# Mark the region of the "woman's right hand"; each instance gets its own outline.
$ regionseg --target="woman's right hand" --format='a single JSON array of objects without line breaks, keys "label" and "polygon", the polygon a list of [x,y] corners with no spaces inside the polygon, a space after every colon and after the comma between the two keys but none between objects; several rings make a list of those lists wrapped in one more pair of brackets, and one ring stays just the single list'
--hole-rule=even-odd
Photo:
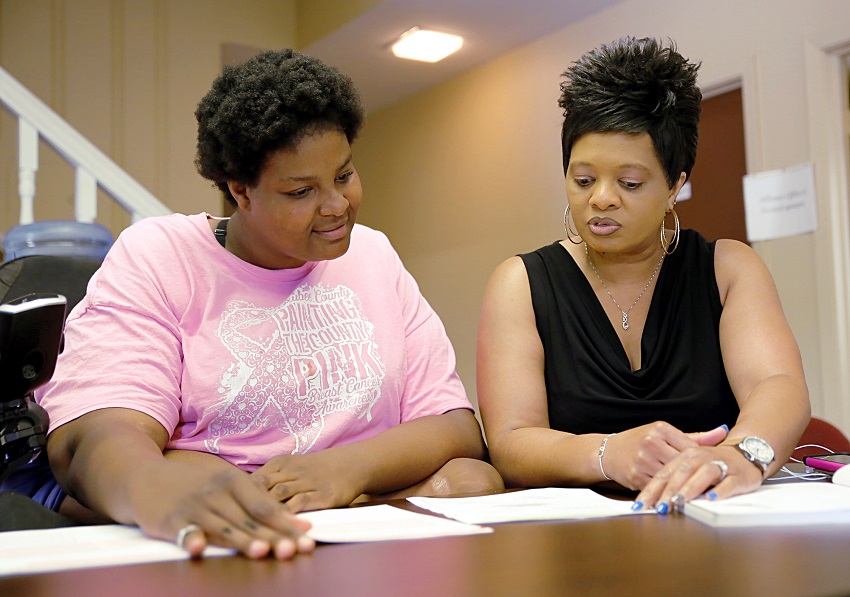
[{"label": "woman's right hand", "polygon": [[611,437],[607,443],[603,459],[604,470],[613,480],[630,489],[642,490],[662,467],[686,449],[699,446],[715,446],[725,439],[728,430],[724,425],[706,432],[686,433],[663,421],[658,421],[619,433]]},{"label": "woman's right hand", "polygon": [[186,527],[197,530],[182,533],[182,546],[193,556],[200,556],[208,543],[233,548],[251,558],[262,558],[271,554],[280,559],[311,551],[316,543],[304,533],[311,527],[308,522],[297,518],[245,472],[211,454],[169,452],[167,457],[163,454],[169,435],[161,424],[146,414],[123,408],[110,408],[90,412],[51,431],[47,445],[51,465],[58,481],[81,503],[119,523],[137,525],[146,535],[174,542]]},{"label": "woman's right hand", "polygon": [[203,467],[200,463],[191,464],[170,458],[168,462],[152,464],[139,472],[133,493],[138,526],[147,534],[169,540],[177,540],[183,528],[195,529],[183,534],[181,546],[193,556],[200,556],[208,544],[231,547],[253,559],[264,558],[270,554],[279,559],[288,559],[299,553],[311,552],[316,543],[304,533],[310,528],[310,523],[297,517],[284,505],[275,500],[263,486],[252,479],[249,474],[212,455],[198,454],[217,464]]},{"label": "woman's right hand", "polygon": [[137,523],[146,534],[173,541],[179,537],[182,528],[195,529],[183,534],[181,546],[194,557],[200,556],[208,544],[233,548],[253,559],[264,558],[271,554],[278,559],[288,559],[299,553],[306,553],[313,550],[315,542],[304,533],[310,528],[310,523],[295,516],[246,473],[221,461],[226,467],[203,467],[173,460],[169,462],[153,463],[141,469],[134,480],[132,492]]}]

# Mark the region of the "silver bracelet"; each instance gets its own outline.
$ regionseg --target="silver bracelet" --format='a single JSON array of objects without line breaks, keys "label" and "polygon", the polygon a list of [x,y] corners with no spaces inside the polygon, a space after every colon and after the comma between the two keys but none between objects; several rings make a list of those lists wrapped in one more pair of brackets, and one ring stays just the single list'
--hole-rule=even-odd
[{"label": "silver bracelet", "polygon": [[603,439],[599,449],[598,454],[599,467],[601,472],[605,479],[610,481],[612,480],[606,473],[603,467],[602,459],[606,449],[607,444],[610,438],[617,434],[615,433],[611,433]]}]

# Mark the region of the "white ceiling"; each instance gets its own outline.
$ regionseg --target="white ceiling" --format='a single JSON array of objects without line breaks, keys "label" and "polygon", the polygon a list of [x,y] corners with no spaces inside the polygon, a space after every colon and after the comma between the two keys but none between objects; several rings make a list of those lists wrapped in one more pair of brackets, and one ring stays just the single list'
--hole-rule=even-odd
[{"label": "white ceiling", "polygon": [[[378,110],[492,60],[500,55],[618,3],[623,0],[384,0],[371,9],[320,40],[303,48],[303,52],[316,56],[351,76],[361,92],[367,111]],[[464,37],[464,45],[460,51],[438,63],[426,63],[395,58],[389,48],[399,35],[414,26],[457,34]]]}]

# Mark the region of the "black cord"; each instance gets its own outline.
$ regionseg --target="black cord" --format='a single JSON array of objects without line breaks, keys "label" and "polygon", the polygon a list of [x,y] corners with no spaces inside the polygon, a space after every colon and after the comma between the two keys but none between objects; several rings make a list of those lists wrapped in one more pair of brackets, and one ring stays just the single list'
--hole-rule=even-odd
[{"label": "black cord", "polygon": [[226,247],[226,241],[227,227],[230,219],[225,219],[219,223],[214,231],[214,234],[217,240],[222,247]]}]

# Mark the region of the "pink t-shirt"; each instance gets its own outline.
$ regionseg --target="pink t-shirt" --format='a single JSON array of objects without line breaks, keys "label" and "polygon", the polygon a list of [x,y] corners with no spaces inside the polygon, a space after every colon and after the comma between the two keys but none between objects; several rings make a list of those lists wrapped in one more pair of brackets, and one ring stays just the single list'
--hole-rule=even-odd
[{"label": "pink t-shirt", "polygon": [[383,234],[356,224],[348,253],[335,260],[308,263],[296,269],[268,270],[248,264],[224,249],[213,237],[206,214],[174,215],[143,220],[124,230],[90,282],[87,295],[68,317],[64,350],[52,380],[38,395],[50,415],[51,430],[88,412],[111,407],[133,408],[158,420],[171,436],[167,448],[212,452],[247,470],[254,470],[276,455],[305,453],[366,439],[403,422],[471,406],[455,370],[455,355],[441,323]]}]

